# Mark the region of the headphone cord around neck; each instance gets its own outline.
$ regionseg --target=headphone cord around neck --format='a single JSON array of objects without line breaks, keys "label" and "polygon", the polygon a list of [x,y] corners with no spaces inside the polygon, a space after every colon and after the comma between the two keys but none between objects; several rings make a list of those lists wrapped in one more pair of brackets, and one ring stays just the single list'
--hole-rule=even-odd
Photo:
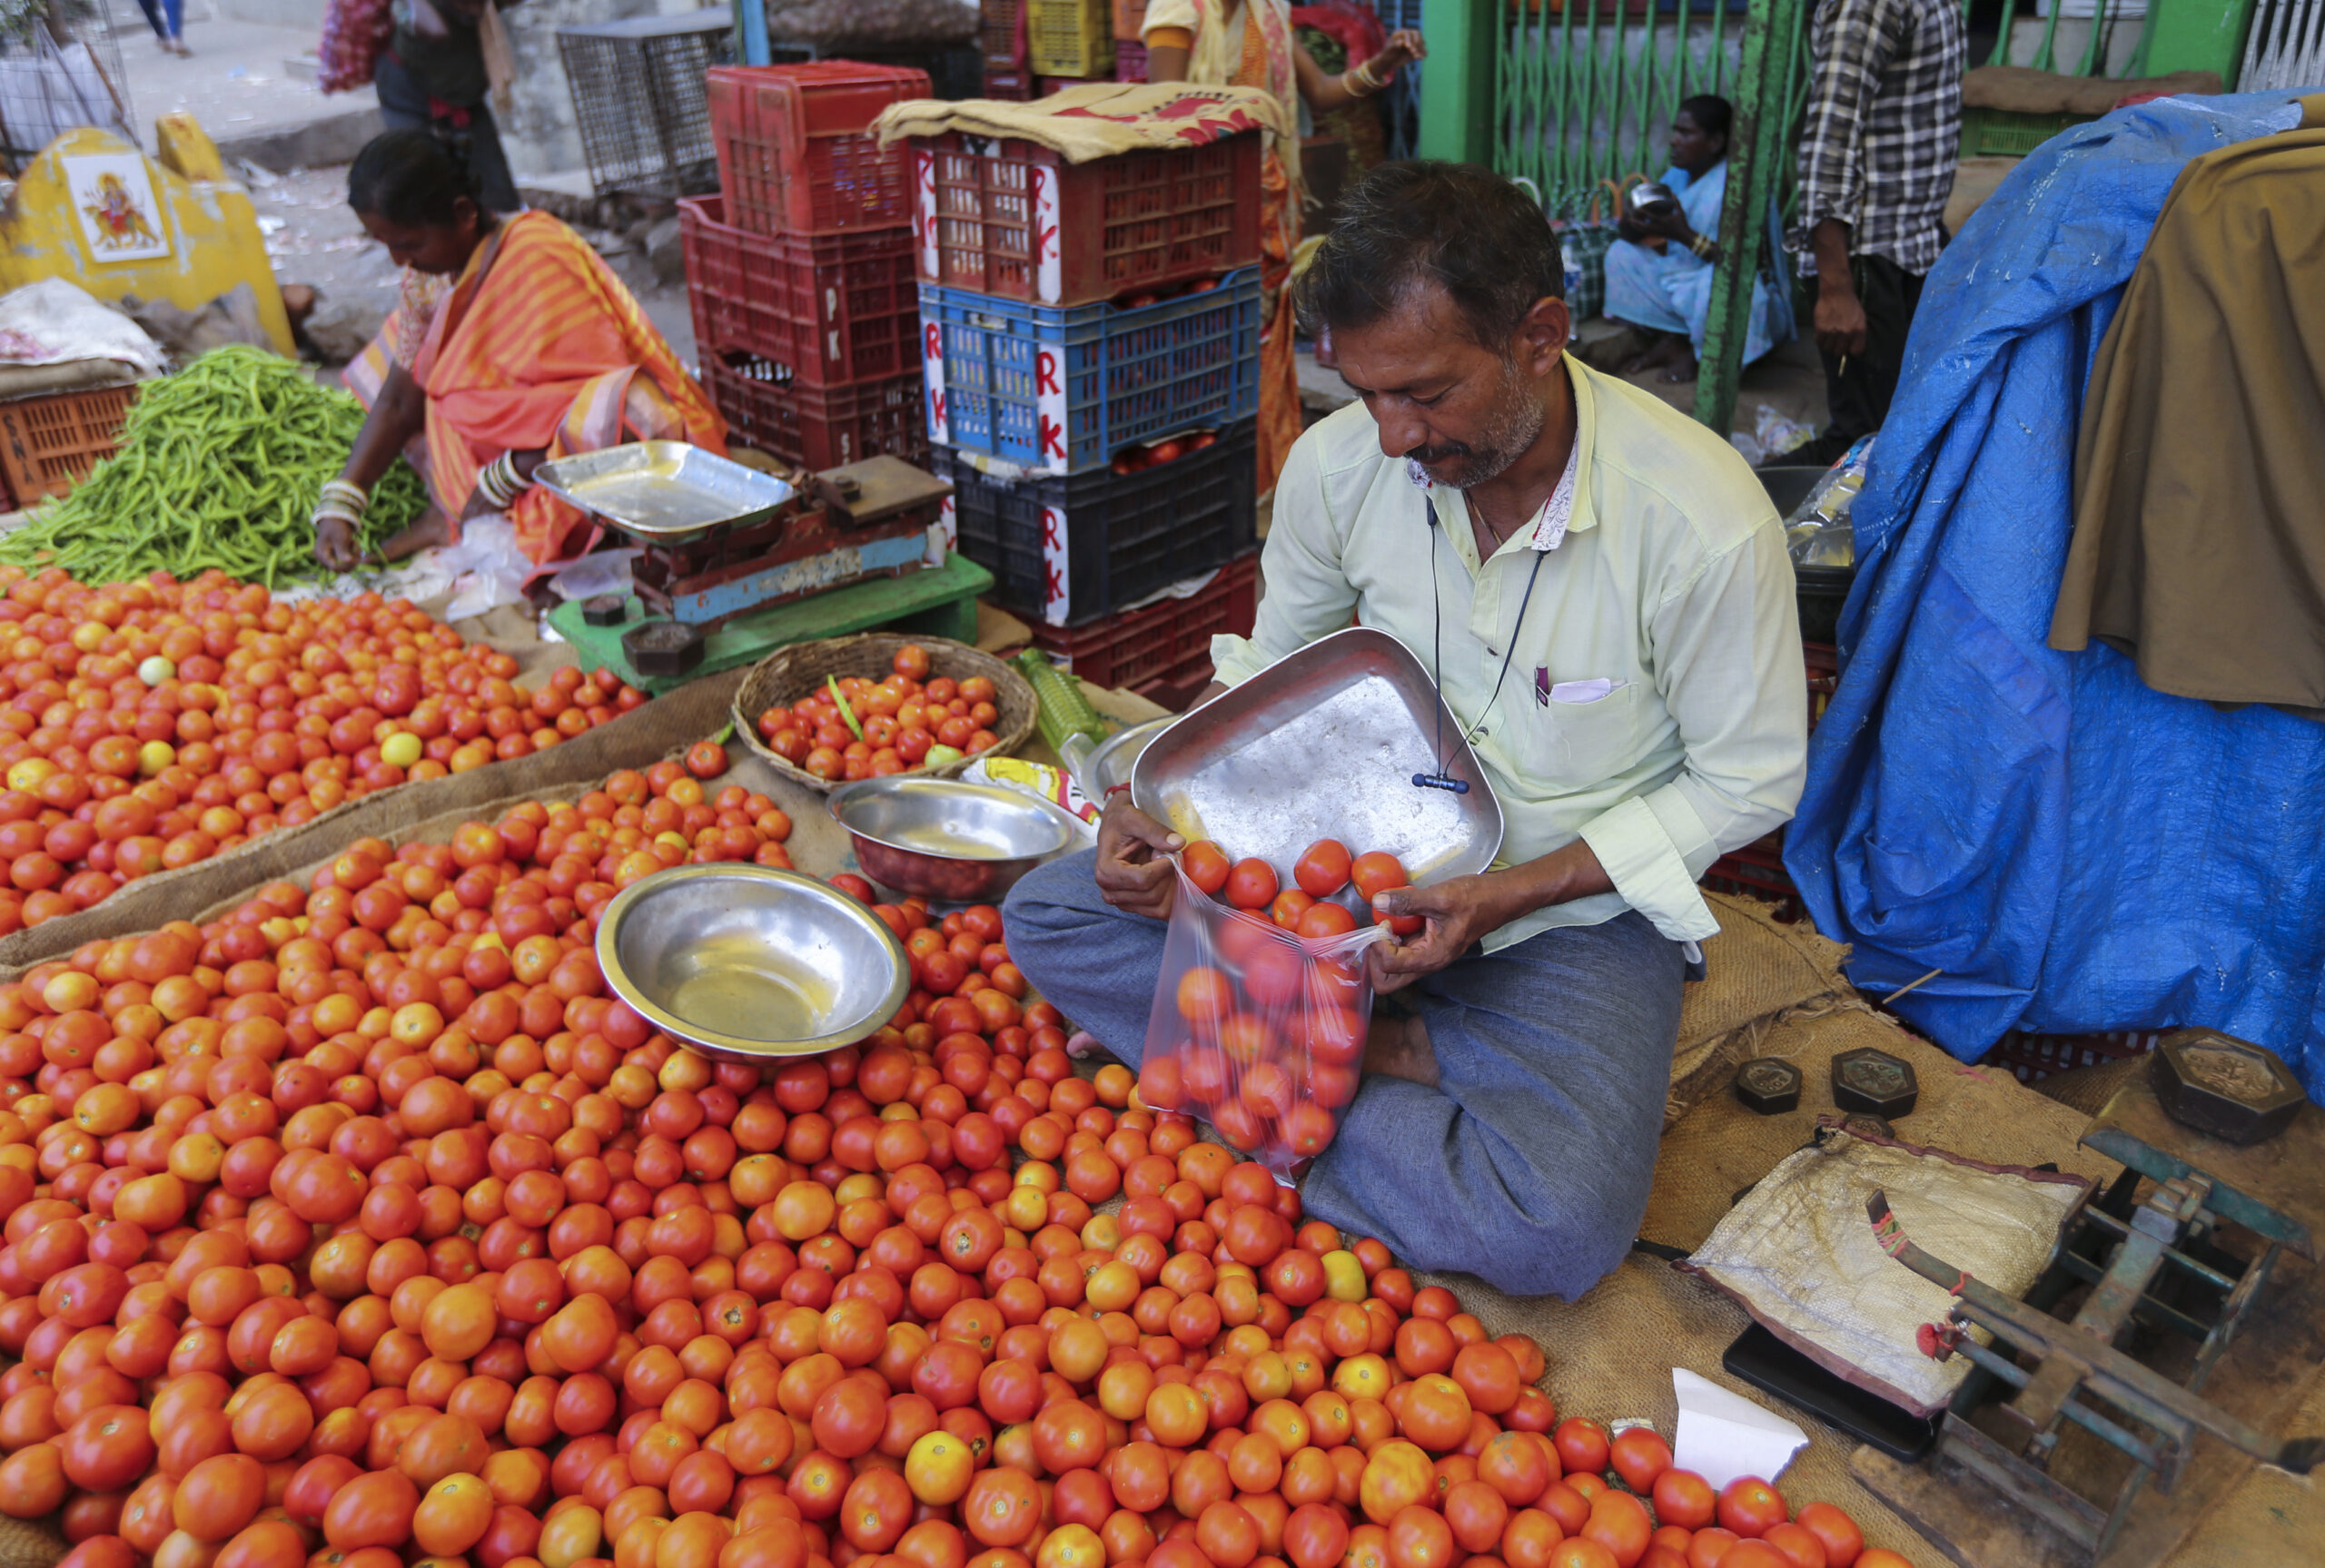
[{"label": "headphone cord around neck", "polygon": [[[1437,537],[1443,531],[1431,497],[1424,497],[1431,538],[1432,635],[1432,678],[1436,685],[1438,699],[1435,722],[1436,780],[1449,780],[1449,756],[1442,744],[1442,722],[1449,705],[1442,681],[1441,644],[1441,602],[1435,551]],[[1537,549],[1517,618],[1486,708],[1462,736],[1463,744],[1471,745],[1481,734],[1506,680],[1525,621],[1545,553]]]}]

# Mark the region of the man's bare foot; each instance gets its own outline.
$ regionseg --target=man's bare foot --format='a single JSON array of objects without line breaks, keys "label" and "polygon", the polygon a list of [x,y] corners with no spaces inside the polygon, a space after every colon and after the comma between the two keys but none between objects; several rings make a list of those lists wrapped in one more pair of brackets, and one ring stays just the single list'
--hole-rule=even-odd
[{"label": "man's bare foot", "polygon": [[413,523],[384,541],[381,547],[381,556],[387,560],[398,560],[417,553],[420,549],[445,543],[449,537],[449,522],[443,512],[432,504]]},{"label": "man's bare foot", "polygon": [[1375,1016],[1370,1023],[1361,1072],[1401,1078],[1432,1088],[1439,1083],[1439,1070],[1423,1021],[1418,1017]]}]

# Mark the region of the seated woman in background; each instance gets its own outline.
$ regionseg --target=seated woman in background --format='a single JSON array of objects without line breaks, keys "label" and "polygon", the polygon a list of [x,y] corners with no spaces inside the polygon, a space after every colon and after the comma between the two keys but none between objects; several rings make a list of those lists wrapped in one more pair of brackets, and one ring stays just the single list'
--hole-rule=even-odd
[{"label": "seated woman in background", "polygon": [[[1604,314],[1657,334],[1653,347],[1621,367],[1626,374],[1660,368],[1667,383],[1693,380],[1706,334],[1715,267],[1721,261],[1717,242],[1728,169],[1726,155],[1732,112],[1726,99],[1708,94],[1685,99],[1675,114],[1668,147],[1674,165],[1659,178],[1678,200],[1678,211],[1643,222],[1626,213],[1618,222],[1618,239],[1607,252]],[[1748,364],[1794,335],[1788,295],[1764,277],[1755,279],[1743,362]]]},{"label": "seated woman in background", "polygon": [[482,208],[460,156],[424,130],[395,130],[367,143],[350,171],[350,201],[364,228],[407,272],[404,300],[344,379],[370,409],[340,478],[327,485],[314,516],[317,558],[337,571],[357,566],[356,528],[371,487],[411,443],[433,502],[416,522],[381,546],[389,560],[459,539],[460,522],[490,513],[505,513],[527,557],[542,567],[589,549],[593,535],[586,516],[530,483],[542,460],[635,440],[678,439],[725,455],[726,424],[625,286],[588,243],[559,220],[534,210],[499,219]]}]

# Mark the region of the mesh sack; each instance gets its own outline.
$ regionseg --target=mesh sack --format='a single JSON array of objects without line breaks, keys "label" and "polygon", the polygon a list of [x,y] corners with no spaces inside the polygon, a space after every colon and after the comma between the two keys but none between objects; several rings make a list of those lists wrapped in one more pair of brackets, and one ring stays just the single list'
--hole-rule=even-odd
[{"label": "mesh sack", "polygon": [[1142,1060],[1139,1096],[1151,1109],[1185,1111],[1207,1119],[1228,1145],[1287,1180],[1331,1141],[1341,1109],[1354,1097],[1373,998],[1363,952],[1387,933],[1370,923],[1339,937],[1298,938],[1260,915],[1230,908],[1202,892],[1174,858],[1178,881]]}]

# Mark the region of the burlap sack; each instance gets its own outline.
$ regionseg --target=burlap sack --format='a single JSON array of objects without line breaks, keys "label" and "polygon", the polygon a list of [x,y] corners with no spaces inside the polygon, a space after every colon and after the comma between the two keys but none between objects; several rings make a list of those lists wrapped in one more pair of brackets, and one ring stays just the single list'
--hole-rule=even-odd
[{"label": "burlap sack", "polygon": [[86,942],[153,930],[171,919],[190,918],[302,867],[317,865],[353,840],[370,835],[400,843],[418,823],[454,814],[473,814],[490,804],[592,783],[622,767],[643,766],[686,745],[715,734],[728,722],[727,705],[746,670],[737,669],[692,684],[578,737],[530,756],[440,779],[401,785],[339,806],[297,827],[277,830],[235,850],[193,865],[136,880],[93,908],[0,938],[0,971],[16,972],[70,952]]},{"label": "burlap sack", "polygon": [[1967,71],[1962,79],[1961,100],[1964,109],[1986,109],[2033,114],[2073,113],[2097,117],[2128,97],[2147,94],[2218,94],[2224,89],[2219,74],[2203,70],[2182,71],[2152,78],[2122,79],[2063,75],[2023,66],[1984,65]]},{"label": "burlap sack", "polygon": [[1824,1011],[1854,994],[1840,973],[1848,949],[1819,936],[1806,922],[1788,924],[1774,919],[1775,905],[1721,892],[1706,892],[1722,931],[1702,944],[1707,978],[1686,988],[1664,1122],[1667,1130],[1703,1097],[1728,1081],[1736,1063],[1756,1052],[1760,1041],[1780,1020],[1799,1011]]},{"label": "burlap sack", "polygon": [[[2074,1147],[2087,1119],[2035,1093],[2004,1073],[1964,1066],[1858,1004],[1811,1017],[1796,1016],[1765,1030],[1756,1053],[1781,1057],[1802,1068],[1808,1083],[1798,1111],[1760,1118],[1723,1090],[1698,1104],[1663,1138],[1643,1234],[1650,1239],[1692,1251],[1726,1211],[1733,1196],[1806,1140],[1818,1112],[1831,1110],[1829,1060],[1842,1050],[1870,1044],[1911,1062],[1920,1080],[1917,1110],[1897,1123],[1899,1136],[1993,1163],[2034,1166],[2048,1161],[2092,1178],[2112,1171],[2112,1163]],[[1667,1440],[1675,1435],[1677,1410],[1670,1369],[1682,1366],[1780,1412],[1809,1432],[1811,1443],[1776,1482],[1794,1507],[1819,1498],[1845,1507],[1862,1525],[1868,1543],[1899,1552],[1918,1565],[1942,1561],[1930,1543],[1858,1486],[1847,1471],[1854,1441],[1723,1372],[1721,1354],[1750,1321],[1744,1310],[1707,1284],[1647,1254],[1637,1253],[1577,1302],[1512,1298],[1466,1275],[1432,1277],[1424,1282],[1445,1284],[1495,1333],[1527,1331],[1543,1345],[1549,1366],[1543,1384],[1564,1414],[1648,1419]]]},{"label": "burlap sack", "polygon": [[70,1547],[52,1520],[21,1521],[0,1516],[0,1568],[53,1568],[66,1553]]}]

